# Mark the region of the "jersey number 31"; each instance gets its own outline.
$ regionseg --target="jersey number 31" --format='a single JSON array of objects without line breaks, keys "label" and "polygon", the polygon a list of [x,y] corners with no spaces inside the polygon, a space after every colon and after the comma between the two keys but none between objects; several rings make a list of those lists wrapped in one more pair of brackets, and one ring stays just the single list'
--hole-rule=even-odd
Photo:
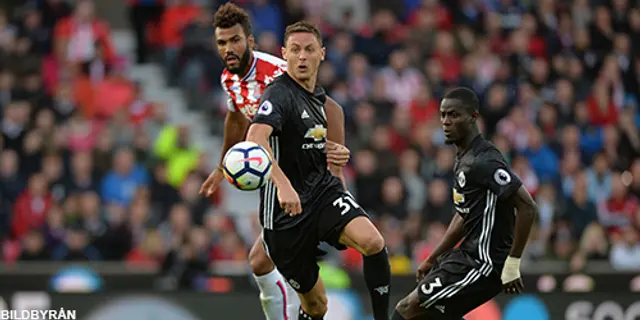
[{"label": "jersey number 31", "polygon": [[358,209],[361,207],[356,203],[354,199],[347,195],[345,195],[335,200],[332,204],[336,207],[340,208],[341,210],[341,215],[343,215],[350,211],[352,207]]}]

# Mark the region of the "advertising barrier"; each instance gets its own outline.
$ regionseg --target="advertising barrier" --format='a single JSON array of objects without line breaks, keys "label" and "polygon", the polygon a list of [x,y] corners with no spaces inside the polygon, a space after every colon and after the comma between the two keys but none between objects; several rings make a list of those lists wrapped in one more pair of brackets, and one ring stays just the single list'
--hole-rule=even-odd
[{"label": "advertising barrier", "polygon": [[[104,265],[71,265],[65,264],[54,267],[50,265],[33,268],[24,266],[0,268],[0,320],[7,314],[16,315],[25,310],[44,310],[73,311],[76,319],[100,320],[105,319],[155,319],[159,320],[236,319],[263,319],[257,289],[251,275],[235,276],[207,276],[196,280],[191,288],[176,291],[175,279],[159,277],[156,272],[125,269],[115,265],[108,268]],[[500,295],[467,316],[466,320],[554,320],[558,319],[575,320],[640,320],[640,275],[632,273],[611,273],[573,275],[560,273],[550,274],[524,275],[525,294],[517,296]],[[370,307],[366,286],[361,274],[350,274],[350,285],[348,290],[328,292],[329,304],[329,314],[324,318],[330,320],[370,320]],[[392,303],[394,304],[416,287],[415,277],[410,276],[392,277]]]},{"label": "advertising barrier", "polygon": [[[173,293],[143,292],[119,293],[64,294],[41,292],[16,292],[1,294],[0,310],[71,310],[77,315],[77,319],[89,320],[136,319],[172,320],[259,320],[263,318],[256,293],[235,293],[219,294],[197,293]],[[615,294],[592,293],[580,294],[555,293],[549,294],[511,296],[501,295],[465,317],[469,320],[554,320],[558,319],[575,320],[633,320],[640,319],[640,298],[636,295],[619,293]],[[367,320],[371,319],[365,309],[367,297],[358,295],[350,291],[329,292],[329,313],[325,319],[330,320]],[[393,294],[392,301],[398,301],[402,295]]]}]

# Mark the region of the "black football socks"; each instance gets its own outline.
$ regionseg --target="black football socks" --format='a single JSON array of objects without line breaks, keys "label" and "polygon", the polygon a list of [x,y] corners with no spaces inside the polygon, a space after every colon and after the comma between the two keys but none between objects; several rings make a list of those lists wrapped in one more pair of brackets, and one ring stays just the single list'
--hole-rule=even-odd
[{"label": "black football socks", "polygon": [[300,306],[299,311],[299,320],[323,320],[323,318],[322,316],[318,317],[314,317],[306,313],[302,308],[302,306]]},{"label": "black football socks", "polygon": [[390,277],[391,277],[387,251],[386,247],[378,253],[370,256],[363,256],[363,265],[365,281],[367,285],[370,294],[374,318],[376,320],[388,320],[389,314],[390,292]]},{"label": "black football socks", "polygon": [[395,310],[392,316],[391,320],[407,320],[396,310]]}]

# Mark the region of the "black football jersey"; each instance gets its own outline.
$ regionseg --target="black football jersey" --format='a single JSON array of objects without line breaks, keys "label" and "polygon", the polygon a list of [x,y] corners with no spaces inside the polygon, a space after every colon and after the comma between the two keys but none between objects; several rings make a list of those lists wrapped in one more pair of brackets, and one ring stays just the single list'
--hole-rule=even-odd
[{"label": "black football jersey", "polygon": [[270,180],[261,190],[261,223],[265,229],[280,230],[290,228],[296,225],[310,215],[315,213],[322,202],[323,196],[330,190],[342,188],[341,181],[332,175],[328,169],[325,150],[327,127],[327,121],[324,108],[326,97],[324,90],[319,86],[312,93],[302,87],[286,73],[267,86],[261,98],[261,103],[252,123],[260,123],[267,124],[273,127],[273,132],[269,140],[274,157],[298,194],[301,201],[303,211],[301,215],[291,217],[280,207],[277,196],[277,188]]},{"label": "black football jersey", "polygon": [[464,218],[464,230],[465,238],[460,247],[471,259],[477,263],[481,273],[488,276],[496,267],[501,268],[512,246],[515,223],[515,208],[510,198],[520,187],[522,183],[509,167],[500,151],[491,143],[480,136],[473,139],[468,149],[456,156],[454,167],[455,180],[453,194],[453,199],[456,212]]}]

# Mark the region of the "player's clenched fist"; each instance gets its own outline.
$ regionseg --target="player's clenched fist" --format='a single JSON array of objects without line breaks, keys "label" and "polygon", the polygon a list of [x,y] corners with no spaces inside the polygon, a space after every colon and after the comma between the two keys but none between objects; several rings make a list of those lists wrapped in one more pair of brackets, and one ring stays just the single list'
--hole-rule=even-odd
[{"label": "player's clenched fist", "polygon": [[209,197],[215,192],[224,178],[224,174],[220,168],[217,168],[209,175],[202,185],[200,189],[199,194],[204,196]]},{"label": "player's clenched fist", "polygon": [[350,158],[350,150],[346,146],[327,140],[325,145],[327,156],[327,162],[340,167],[344,167],[348,162]]},{"label": "player's clenched fist", "polygon": [[278,189],[278,198],[281,208],[283,208],[285,212],[292,216],[298,215],[298,214],[302,213],[302,209],[301,202],[297,193],[292,186],[289,185]]}]

